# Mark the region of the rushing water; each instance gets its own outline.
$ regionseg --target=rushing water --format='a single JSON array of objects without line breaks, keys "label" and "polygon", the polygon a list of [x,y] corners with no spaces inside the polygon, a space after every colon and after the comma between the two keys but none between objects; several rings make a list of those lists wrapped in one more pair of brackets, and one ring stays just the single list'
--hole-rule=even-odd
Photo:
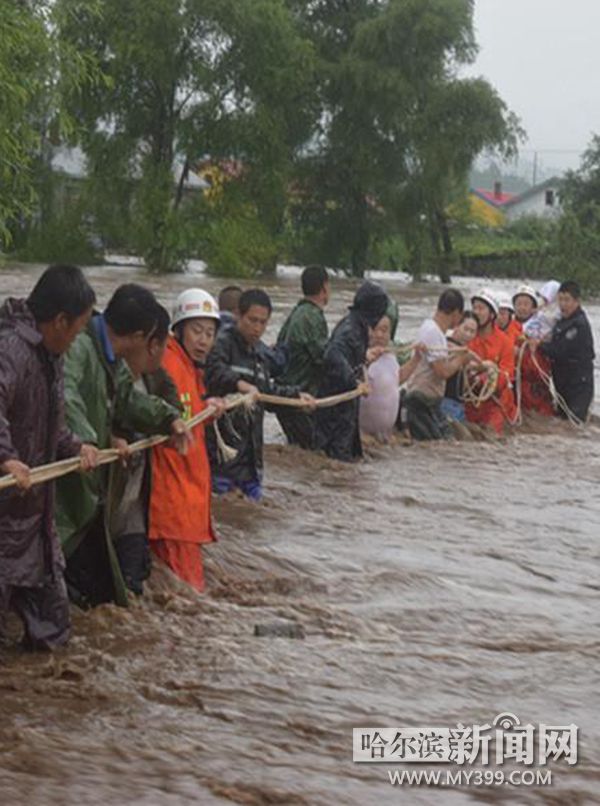
[{"label": "rushing water", "polygon": [[[270,418],[266,456],[266,500],[258,506],[237,499],[214,504],[221,541],[207,549],[208,593],[198,597],[163,569],[156,569],[146,596],[127,611],[110,606],[75,615],[75,636],[69,648],[52,656],[31,656],[0,647],[0,804],[290,804],[461,803],[580,804],[600,802],[600,644],[598,498],[600,432],[595,424],[582,433],[560,423],[531,426],[501,441],[373,447],[364,463],[346,466],[283,445],[275,422]],[[390,787],[387,764],[353,764],[352,727],[449,727],[489,723],[501,712],[513,712],[523,723],[580,726],[578,765],[550,764],[552,787]],[[412,339],[422,318],[432,311],[439,288],[435,285],[409,286],[395,279],[386,285],[400,304],[400,338]],[[297,277],[287,274],[269,285],[275,301],[272,336],[298,295]],[[190,283],[215,291],[222,283],[202,277],[143,278],[168,303]],[[102,267],[89,272],[103,302],[119,281],[142,278],[134,271]],[[0,270],[0,297],[26,292],[36,272],[15,267]],[[294,622],[303,638],[255,636],[253,627],[274,622]],[[330,321],[338,319],[354,292],[351,282],[335,281]],[[600,307],[588,306],[597,334]],[[478,288],[476,281],[460,281],[465,290]]]}]

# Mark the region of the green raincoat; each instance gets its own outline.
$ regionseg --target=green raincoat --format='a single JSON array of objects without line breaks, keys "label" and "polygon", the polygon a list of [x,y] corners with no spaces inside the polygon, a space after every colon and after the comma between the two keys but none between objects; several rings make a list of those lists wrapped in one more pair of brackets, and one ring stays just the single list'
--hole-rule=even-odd
[{"label": "green raincoat", "polygon": [[[99,449],[110,448],[112,429],[128,429],[145,434],[168,434],[173,421],[179,417],[179,411],[159,397],[143,394],[134,388],[132,375],[123,360],[118,359],[112,364],[108,362],[92,321],[85,331],[78,336],[65,357],[65,383],[66,417],[69,428],[85,443],[95,444]],[[127,593],[108,528],[114,503],[111,480],[113,472],[109,465],[87,474],[72,474],[57,481],[57,526],[65,557],[69,558],[78,547],[95,518],[100,506],[104,505],[104,530],[113,579],[116,603],[125,606],[127,602]]]}]

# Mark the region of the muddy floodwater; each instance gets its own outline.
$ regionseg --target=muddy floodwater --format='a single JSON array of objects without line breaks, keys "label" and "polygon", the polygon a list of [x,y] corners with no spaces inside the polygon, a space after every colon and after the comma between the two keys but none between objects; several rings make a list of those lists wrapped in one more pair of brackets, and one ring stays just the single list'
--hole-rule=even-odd
[{"label": "muddy floodwater", "polygon": [[[238,499],[214,502],[221,540],[206,550],[207,594],[199,597],[158,567],[143,599],[126,611],[109,605],[74,615],[74,638],[68,648],[53,655],[29,656],[12,647],[0,647],[0,804],[178,806],[182,804],[430,804],[600,804],[600,428],[595,423],[582,432],[560,423],[533,424],[501,441],[371,447],[364,463],[346,466],[284,445],[276,422],[269,415],[264,502],[256,506]],[[407,769],[404,765],[352,763],[352,727],[443,728],[489,724],[504,711],[516,715],[523,725],[579,726],[578,763],[550,762],[552,785],[514,786],[390,786],[388,771]],[[224,283],[201,276],[148,277],[133,269],[102,267],[88,271],[103,303],[117,283],[142,278],[169,304],[184,287],[199,284],[214,292]],[[399,339],[412,340],[421,320],[431,312],[440,289],[435,285],[409,285],[399,277],[384,284],[400,305]],[[297,274],[285,272],[268,284],[276,306],[268,341],[299,295]],[[0,297],[26,293],[40,269],[6,266],[0,269]],[[353,283],[337,280],[328,319],[335,323],[352,297]],[[291,625],[289,636],[254,635],[256,625]],[[600,306],[589,304],[598,346]],[[476,280],[459,280],[466,294],[480,286]],[[470,766],[437,765],[455,772]],[[506,771],[525,768],[507,761]]]}]

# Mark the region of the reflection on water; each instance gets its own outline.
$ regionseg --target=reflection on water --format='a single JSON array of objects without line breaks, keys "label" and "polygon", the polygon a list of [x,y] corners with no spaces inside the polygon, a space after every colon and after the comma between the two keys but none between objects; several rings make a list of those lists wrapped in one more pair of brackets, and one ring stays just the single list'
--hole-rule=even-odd
[{"label": "reflection on water", "polygon": [[[205,551],[209,594],[200,598],[162,569],[155,570],[148,595],[128,611],[108,606],[75,616],[76,636],[68,649],[53,656],[23,656],[15,650],[0,650],[0,802],[8,804],[283,804],[460,803],[483,802],[577,804],[596,802],[600,791],[598,662],[600,654],[598,496],[600,433],[595,425],[582,435],[563,424],[533,426],[501,442],[379,447],[362,464],[347,466],[281,445],[275,421],[271,419],[266,457],[266,501],[256,506],[237,499],[215,504],[221,541]],[[555,764],[553,787],[434,789],[389,786],[386,765],[352,764],[352,726],[451,726],[488,723],[502,711],[514,712],[524,722],[581,726],[579,765]],[[400,338],[410,339],[435,302],[438,286],[408,287],[396,281],[388,284],[401,309]],[[190,277],[153,278],[101,267],[89,272],[103,301],[122,279],[144,279],[170,304]],[[276,308],[271,336],[297,297],[297,279],[287,276],[270,285]],[[1,296],[24,293],[34,274],[4,268],[0,273]],[[254,636],[254,626],[287,622],[300,625],[305,638]],[[335,321],[352,296],[352,283],[339,281],[329,320]],[[222,283],[197,276],[192,280],[215,292]],[[588,306],[596,326],[600,321],[600,308]],[[478,288],[475,281],[460,281],[465,290]]]}]

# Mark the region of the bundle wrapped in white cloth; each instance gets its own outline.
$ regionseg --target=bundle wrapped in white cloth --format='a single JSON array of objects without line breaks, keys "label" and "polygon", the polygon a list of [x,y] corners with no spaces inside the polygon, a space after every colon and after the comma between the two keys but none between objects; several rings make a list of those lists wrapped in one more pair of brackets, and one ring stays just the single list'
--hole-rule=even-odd
[{"label": "bundle wrapped in white cloth", "polygon": [[399,365],[395,356],[390,353],[384,353],[381,357],[372,363],[368,369],[368,380],[372,390],[370,395],[366,398],[361,398],[360,405],[360,428],[363,433],[385,441],[391,436],[398,416],[400,394],[399,385]]},{"label": "bundle wrapped in white cloth", "polygon": [[555,307],[555,303],[560,285],[559,281],[551,280],[544,285],[537,293],[541,301],[540,307],[523,326],[523,332],[528,338],[539,339],[543,339],[550,335],[554,326],[561,316]]}]

